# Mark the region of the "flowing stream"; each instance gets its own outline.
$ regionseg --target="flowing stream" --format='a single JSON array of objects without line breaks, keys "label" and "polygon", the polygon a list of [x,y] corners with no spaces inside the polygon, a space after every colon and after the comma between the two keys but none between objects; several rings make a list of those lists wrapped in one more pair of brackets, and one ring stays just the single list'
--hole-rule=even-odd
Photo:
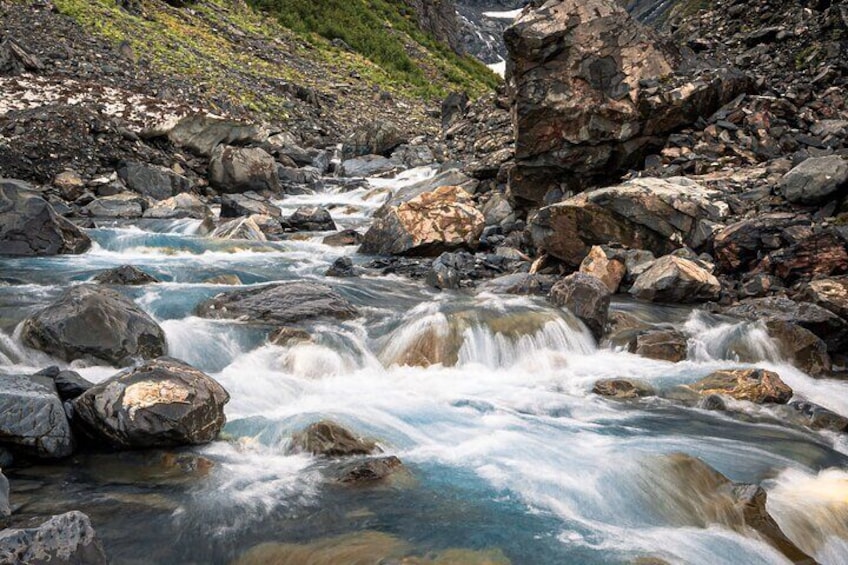
[{"label": "flowing stream", "polygon": [[[690,335],[690,361],[673,364],[597,347],[589,332],[569,313],[538,298],[435,291],[418,282],[394,276],[324,278],[324,270],[341,255],[366,263],[353,249],[324,246],[321,234],[299,234],[283,242],[256,243],[205,239],[196,220],[127,222],[88,230],[97,245],[85,255],[0,261],[0,373],[31,372],[59,362],[22,346],[17,334],[22,319],[52,301],[65,287],[86,281],[103,269],[132,263],[165,282],[123,289],[164,327],[171,353],[217,378],[231,394],[224,437],[211,445],[189,450],[78,454],[64,462],[9,471],[14,501],[22,514],[45,515],[77,509],[89,514],[114,563],[231,563],[262,542],[282,544],[265,548],[333,551],[333,536],[368,553],[402,545],[411,553],[446,563],[584,564],[627,563],[652,556],[673,563],[787,563],[783,555],[755,535],[713,520],[698,478],[663,467],[669,453],[697,456],[734,481],[762,484],[769,493],[769,511],[796,544],[825,564],[845,564],[848,549],[848,444],[843,436],[784,424],[769,407],[739,406],[735,415],[678,406],[661,398],[632,403],[611,402],[590,393],[595,380],[607,377],[640,378],[661,390],[697,380],[717,369],[741,367],[732,354],[743,346],[761,367],[775,370],[800,396],[848,417],[848,383],[813,379],[782,361],[780,353],[757,324],[730,322],[685,309],[616,301],[613,308],[678,327]],[[267,344],[267,330],[234,322],[204,320],[191,314],[199,301],[235,287],[203,282],[222,274],[237,274],[245,286],[304,278],[325,281],[357,305],[362,316],[346,322],[308,323],[314,341],[285,347]],[[315,458],[285,454],[291,433],[321,418],[330,418],[378,441],[386,453],[399,456],[410,473],[379,487],[344,488],[325,482]],[[426,167],[352,191],[288,197],[278,203],[286,215],[305,202],[327,205],[341,228],[365,228],[389,190],[434,174]],[[73,368],[95,383],[117,372],[110,367],[82,366]],[[312,563],[355,562],[349,556]]]}]

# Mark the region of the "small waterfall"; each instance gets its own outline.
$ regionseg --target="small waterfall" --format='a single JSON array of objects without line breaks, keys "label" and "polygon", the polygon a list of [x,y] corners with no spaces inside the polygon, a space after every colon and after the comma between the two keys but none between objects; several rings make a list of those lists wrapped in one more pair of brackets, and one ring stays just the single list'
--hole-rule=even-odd
[{"label": "small waterfall", "polygon": [[718,360],[726,360],[750,363],[765,361],[778,363],[783,360],[777,345],[770,337],[763,322],[716,322],[700,311],[693,311],[684,326],[685,333],[690,334],[688,358],[697,362],[706,362]]}]

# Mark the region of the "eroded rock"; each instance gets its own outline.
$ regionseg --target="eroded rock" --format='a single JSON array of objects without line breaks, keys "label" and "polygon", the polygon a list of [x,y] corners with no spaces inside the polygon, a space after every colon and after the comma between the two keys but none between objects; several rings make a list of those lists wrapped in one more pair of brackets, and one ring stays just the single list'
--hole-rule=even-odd
[{"label": "eroded rock", "polygon": [[68,456],[73,452],[75,445],[74,437],[64,411],[61,400],[50,377],[43,376],[4,375],[0,377],[0,445],[31,455],[46,458],[59,458]]},{"label": "eroded rock", "polygon": [[783,382],[776,373],[761,369],[734,370],[718,371],[688,386],[703,396],[708,396],[714,394],[726,395],[736,400],[744,400],[759,404],[771,403],[785,404],[792,398],[793,392],[791,388]]},{"label": "eroded rock", "polygon": [[55,565],[108,565],[108,560],[101,542],[92,526],[89,517],[77,510],[63,514],[54,516],[37,528],[23,529],[7,529],[0,532],[0,562],[7,563],[48,564]]}]

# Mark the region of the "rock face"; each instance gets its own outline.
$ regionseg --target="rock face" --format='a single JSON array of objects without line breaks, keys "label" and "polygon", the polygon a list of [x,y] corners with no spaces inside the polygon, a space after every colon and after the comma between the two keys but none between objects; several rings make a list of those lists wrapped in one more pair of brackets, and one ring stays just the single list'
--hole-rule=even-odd
[{"label": "rock face", "polygon": [[213,152],[210,159],[209,172],[209,178],[211,186],[224,193],[236,193],[268,190],[276,192],[280,189],[280,183],[277,171],[277,164],[272,156],[260,148],[248,148],[219,145]]},{"label": "rock face", "polygon": [[848,188],[848,159],[837,155],[811,158],[804,161],[784,176],[779,184],[784,196],[791,202],[806,205],[812,205],[823,204]]},{"label": "rock face", "polygon": [[645,178],[633,180],[620,185],[584,193],[541,209],[532,219],[529,227],[533,241],[539,250],[548,253],[577,268],[588,254],[592,246],[615,242],[634,249],[649,249],[658,254],[668,254],[685,244],[697,249],[699,226],[705,222],[719,222],[729,214],[729,208],[721,199],[721,193],[707,188],[689,179],[680,177],[668,179]]},{"label": "rock face", "polygon": [[94,277],[94,281],[101,284],[122,285],[142,285],[160,282],[157,278],[131,265],[122,265],[122,266],[107,270]]},{"label": "rock face", "polygon": [[745,370],[738,370],[718,371],[689,386],[703,396],[709,396],[713,394],[727,395],[737,400],[744,400],[759,404],[772,403],[785,404],[791,399],[793,392],[791,388],[783,382],[776,373],[761,369],[749,369]]},{"label": "rock face", "polygon": [[556,2],[546,2],[534,10],[525,11],[504,36],[509,51],[508,76],[511,86],[511,108],[516,140],[516,165],[510,177],[510,189],[517,202],[540,204],[548,192],[571,193],[615,179],[622,171],[641,163],[647,154],[663,145],[668,134],[702,116],[708,116],[749,87],[747,79],[729,72],[704,73],[693,79],[672,76],[679,57],[648,29],[641,26],[614,0],[564,0]]},{"label": "rock face", "polygon": [[7,529],[0,532],[0,562],[11,563],[70,565],[108,565],[108,559],[88,517],[80,512],[75,511],[55,516],[37,528],[27,529]]},{"label": "rock face", "polygon": [[139,448],[202,444],[215,439],[225,423],[224,407],[230,396],[217,382],[197,369],[174,359],[162,357],[120,373],[88,390],[73,401],[75,419],[86,433],[94,438],[104,440],[117,448]]},{"label": "rock face", "polygon": [[283,325],[316,318],[331,318],[343,320],[356,316],[357,310],[351,303],[329,287],[312,282],[298,281],[267,286],[259,288],[220,294],[200,304],[197,308],[197,314],[203,317],[217,319],[235,319],[257,323]]},{"label": "rock face", "polygon": [[712,274],[692,261],[671,255],[668,255],[659,259],[636,279],[629,293],[637,298],[654,302],[676,303],[694,303],[715,300],[720,296],[721,284]]},{"label": "rock face", "polygon": [[52,380],[48,377],[42,376],[3,375],[0,379],[0,444],[31,455],[47,458],[60,458],[70,455],[74,449],[75,442],[60,399]]},{"label": "rock face", "polygon": [[83,253],[91,247],[91,240],[76,226],[56,213],[47,201],[42,198],[26,183],[0,178],[0,255],[29,256],[40,256]]},{"label": "rock face", "polygon": [[574,273],[556,283],[550,291],[549,298],[552,303],[558,306],[567,308],[588,327],[596,339],[600,339],[603,334],[607,321],[611,297],[608,287],[598,278],[581,273]]},{"label": "rock face", "polygon": [[374,442],[357,437],[347,429],[335,422],[327,420],[323,420],[312,424],[305,429],[293,435],[290,448],[294,452],[304,452],[321,457],[332,458],[360,455],[369,455],[379,451]]},{"label": "rock face", "polygon": [[457,186],[443,186],[430,192],[426,192],[388,210],[383,216],[378,218],[365,234],[360,252],[372,254],[432,256],[463,247],[475,248],[485,226],[485,218],[474,206],[469,194]]},{"label": "rock face", "polygon": [[114,290],[94,285],[81,285],[69,288],[56,302],[24,321],[22,339],[25,344],[67,361],[91,358],[124,367],[138,359],[150,359],[166,354],[167,347],[163,330],[151,317],[132,302]]}]

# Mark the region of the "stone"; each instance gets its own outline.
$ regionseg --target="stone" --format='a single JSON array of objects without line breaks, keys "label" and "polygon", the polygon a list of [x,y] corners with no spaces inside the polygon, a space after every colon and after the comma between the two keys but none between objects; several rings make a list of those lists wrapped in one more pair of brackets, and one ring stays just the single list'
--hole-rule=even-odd
[{"label": "stone", "polygon": [[85,379],[74,371],[64,370],[52,377],[52,378],[58,394],[62,401],[68,401],[76,398],[94,386],[94,384]]},{"label": "stone", "polygon": [[724,272],[730,273],[751,271],[762,258],[764,254],[781,248],[789,244],[783,235],[794,228],[810,226],[810,217],[787,213],[770,213],[732,223],[718,232],[714,239],[715,258],[720,269]]},{"label": "stone", "polygon": [[383,480],[396,473],[404,469],[404,467],[400,459],[395,456],[368,458],[360,461],[356,461],[342,464],[338,469],[334,470],[335,481],[345,484],[365,484]]},{"label": "stone", "polygon": [[2,470],[0,470],[0,527],[5,527],[7,518],[11,516],[12,510],[9,497],[10,497],[10,491],[8,479],[2,474]]},{"label": "stone", "polygon": [[325,272],[325,276],[332,277],[354,277],[358,275],[352,261],[349,257],[340,257],[334,261],[330,268]]},{"label": "stone", "polygon": [[547,295],[557,280],[557,277],[553,275],[548,275],[524,273],[515,273],[504,275],[482,283],[477,287],[479,292],[489,292],[495,294],[540,295]]},{"label": "stone", "polygon": [[822,157],[814,157],[807,159],[788,172],[780,181],[779,187],[786,199],[793,203],[804,205],[821,205],[836,197],[840,194],[848,191],[848,159],[838,155],[831,155]]},{"label": "stone", "polygon": [[73,453],[75,446],[74,436],[64,410],[62,403],[52,379],[45,376],[11,375],[1,375],[0,380],[0,445],[15,451],[41,458],[48,458],[52,459],[66,457]]},{"label": "stone", "polygon": [[362,241],[362,235],[358,232],[352,229],[348,229],[323,237],[322,244],[336,247],[340,247],[356,245],[360,245]]},{"label": "stone", "polygon": [[276,192],[281,188],[277,170],[277,164],[272,156],[260,148],[238,147],[219,145],[212,153],[209,166],[209,180],[212,187],[223,193],[241,193],[251,191],[261,191],[265,190]]},{"label": "stone", "polygon": [[143,218],[158,219],[180,219],[187,218],[205,220],[214,216],[208,206],[199,198],[192,194],[186,193],[182,193],[155,203],[145,210],[143,214]]},{"label": "stone", "polygon": [[256,214],[267,215],[278,219],[282,217],[282,213],[279,207],[270,202],[260,194],[251,191],[240,194],[221,194],[221,205],[220,218],[237,218]]},{"label": "stone", "polygon": [[630,290],[631,295],[642,300],[675,304],[685,304],[709,301],[718,299],[721,291],[721,284],[711,273],[692,261],[671,255],[667,255],[654,262],[648,269],[638,276]]},{"label": "stone", "polygon": [[686,360],[688,353],[688,339],[685,334],[674,330],[648,330],[637,335],[633,345],[632,352],[643,357],[675,363]]},{"label": "stone", "polygon": [[704,397],[713,394],[725,395],[737,400],[748,401],[758,404],[774,403],[779,404],[786,404],[793,396],[793,390],[781,380],[778,374],[764,369],[741,369],[717,371],[688,386]]},{"label": "stone", "polygon": [[108,560],[101,542],[92,526],[89,517],[77,510],[63,514],[54,516],[36,528],[22,529],[7,529],[0,532],[0,562],[7,563],[46,564],[57,565],[108,565]]},{"label": "stone", "polygon": [[0,255],[23,256],[42,256],[85,253],[91,246],[91,239],[72,223],[56,213],[49,203],[34,191],[31,185],[23,182],[0,178]]},{"label": "stone", "polygon": [[549,299],[554,305],[566,308],[578,318],[585,323],[596,340],[600,340],[604,333],[608,317],[611,295],[608,287],[598,278],[581,273],[575,273],[562,279],[553,286],[549,295]]},{"label": "stone", "polygon": [[328,420],[322,420],[310,425],[305,429],[297,433],[293,434],[289,450],[294,453],[302,452],[325,458],[335,458],[362,455],[369,455],[380,451],[374,442],[358,437],[346,428],[335,422]]},{"label": "stone", "polygon": [[343,320],[355,317],[359,312],[350,302],[328,286],[308,281],[295,281],[223,293],[201,303],[196,310],[197,315],[207,318],[218,319],[233,319],[260,324],[285,325],[311,319],[324,318]]},{"label": "stone", "polygon": [[85,206],[84,210],[87,215],[97,217],[131,219],[140,218],[147,207],[147,201],[142,197],[134,193],[124,193],[116,194],[116,195],[100,197]]},{"label": "stone", "polygon": [[391,151],[407,141],[405,137],[396,124],[387,120],[377,119],[358,128],[344,141],[342,148],[342,154],[344,159],[365,155],[382,155],[388,157]]},{"label": "stone", "polygon": [[118,267],[101,272],[93,278],[93,281],[102,284],[134,286],[161,282],[157,278],[131,265],[123,265]]},{"label": "stone", "polygon": [[841,318],[848,320],[848,276],[829,278],[812,281],[805,286],[799,297],[806,301],[814,303],[830,311]]},{"label": "stone", "polygon": [[534,243],[540,251],[546,252],[576,268],[581,264],[593,246],[615,243],[633,249],[648,249],[660,254],[667,254],[689,242],[697,230],[698,222],[703,219],[722,221],[729,213],[729,208],[718,191],[707,188],[687,178],[677,177],[669,179],[638,178],[616,186],[586,192],[541,209],[530,221],[529,229]]},{"label": "stone", "polygon": [[210,234],[210,237],[219,239],[240,240],[263,242],[267,241],[267,237],[256,220],[257,216],[251,216],[236,219],[222,223]]},{"label": "stone", "polygon": [[118,176],[130,190],[154,200],[163,200],[188,191],[192,188],[192,183],[185,177],[165,167],[130,161],[123,163],[118,169]]},{"label": "stone", "polygon": [[126,366],[140,359],[150,359],[166,354],[167,348],[164,331],[151,317],[133,302],[114,290],[96,285],[85,284],[72,287],[63,293],[55,302],[24,321],[21,337],[24,344],[69,362],[78,359],[92,359],[119,366]]},{"label": "stone", "polygon": [[16,75],[26,71],[33,72],[38,72],[44,69],[44,65],[38,57],[28,51],[17,42],[10,38],[6,38],[0,44],[0,76],[5,75]]},{"label": "stone", "polygon": [[280,218],[259,214],[254,214],[248,218],[255,224],[268,240],[274,240],[281,239],[286,230],[286,226],[284,225],[284,221],[279,219]]},{"label": "stone", "polygon": [[243,283],[239,276],[233,273],[227,274],[222,274],[210,277],[204,280],[203,282],[208,284],[232,286],[239,286],[243,284]]},{"label": "stone", "polygon": [[805,281],[815,277],[838,275],[848,272],[848,242],[834,230],[827,229],[803,237],[784,247],[771,252],[762,259],[755,267],[756,272],[773,274],[791,285],[801,280]]},{"label": "stone", "polygon": [[483,206],[481,211],[485,218],[487,226],[491,226],[500,225],[504,223],[515,219],[515,213],[513,208],[506,197],[498,193],[494,193]]},{"label": "stone", "polygon": [[848,432],[848,418],[844,417],[816,404],[804,401],[794,401],[789,403],[788,407],[793,410],[796,416],[800,418],[802,424],[814,430],[824,430],[842,433]]},{"label": "stone", "polygon": [[393,151],[390,159],[401,168],[415,168],[430,165],[436,162],[437,160],[432,149],[426,145],[411,145],[403,144]]},{"label": "stone", "polygon": [[299,168],[289,167],[279,165],[277,169],[278,176],[283,186],[283,191],[287,194],[311,194],[323,186],[323,182],[321,178],[321,172],[312,166]]},{"label": "stone", "polygon": [[170,127],[161,128],[157,131],[147,132],[147,136],[166,135],[171,142],[178,146],[186,148],[199,155],[207,157],[211,156],[215,148],[220,144],[231,145],[242,145],[250,143],[260,143],[267,137],[258,125],[201,114],[192,114],[182,118]]},{"label": "stone", "polygon": [[592,246],[589,252],[580,265],[579,272],[598,278],[606,285],[612,294],[616,293],[626,273],[626,267],[625,263],[615,257],[609,258],[603,248],[599,246]]},{"label": "stone", "polygon": [[165,357],[160,357],[133,368],[125,370],[91,388],[72,402],[76,423],[89,436],[98,441],[105,441],[115,448],[127,449],[204,444],[215,440],[226,421],[224,406],[229,400],[229,395],[216,381],[202,372],[180,361]]},{"label": "stone", "polygon": [[381,207],[374,214],[375,218],[385,217],[390,210],[423,194],[428,193],[445,186],[458,186],[470,195],[474,193],[479,184],[478,181],[455,169],[449,169],[430,178],[417,182],[394,191]]},{"label": "stone", "polygon": [[470,195],[461,188],[454,186],[443,186],[430,192],[425,192],[392,208],[383,216],[376,219],[363,238],[363,242],[359,250],[361,253],[391,255],[436,256],[444,252],[462,248],[475,248],[485,226],[485,218],[474,206]]},{"label": "stone", "polygon": [[378,176],[396,171],[399,167],[398,163],[388,158],[378,155],[366,155],[343,161],[340,172],[341,176],[354,178]]},{"label": "stone", "polygon": [[617,378],[619,379],[602,379],[596,382],[593,387],[592,392],[599,395],[619,400],[628,400],[655,395],[655,390],[649,384],[638,380]]},{"label": "stone", "polygon": [[337,229],[336,225],[327,209],[319,206],[303,206],[296,209],[296,211],[287,218],[283,220],[283,226],[286,231],[333,231]]},{"label": "stone", "polygon": [[67,201],[73,201],[82,196],[85,191],[85,183],[81,176],[75,170],[65,170],[54,177],[53,184],[60,192],[63,198]]},{"label": "stone", "polygon": [[822,377],[829,376],[832,364],[826,343],[814,333],[794,322],[775,318],[766,318],[764,322],[769,335],[776,343],[781,354],[786,360],[812,377]]}]

